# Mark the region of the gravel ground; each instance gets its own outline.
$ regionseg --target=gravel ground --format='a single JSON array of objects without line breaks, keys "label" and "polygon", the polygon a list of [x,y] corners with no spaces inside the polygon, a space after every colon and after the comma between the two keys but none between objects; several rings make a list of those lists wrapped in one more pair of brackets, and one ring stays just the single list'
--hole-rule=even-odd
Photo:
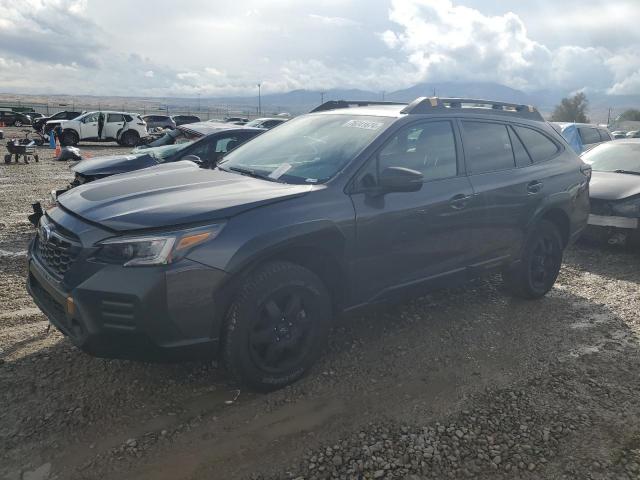
[{"label": "gravel ground", "polygon": [[[638,319],[640,263],[638,252],[582,244],[569,248],[557,286],[542,301],[516,301],[503,293],[498,278],[487,279],[339,320],[331,337],[326,355],[308,377],[292,386],[266,396],[239,391],[213,363],[159,364],[97,359],[79,352],[56,330],[47,331],[47,322],[28,297],[24,286],[25,252],[32,230],[26,220],[31,202],[71,179],[67,164],[52,162],[50,150],[42,149],[39,164],[0,166],[0,373],[0,479],[280,479],[371,478],[388,479],[497,478],[640,479],[640,323]],[[127,151],[114,145],[81,145],[81,149],[94,155]]]}]

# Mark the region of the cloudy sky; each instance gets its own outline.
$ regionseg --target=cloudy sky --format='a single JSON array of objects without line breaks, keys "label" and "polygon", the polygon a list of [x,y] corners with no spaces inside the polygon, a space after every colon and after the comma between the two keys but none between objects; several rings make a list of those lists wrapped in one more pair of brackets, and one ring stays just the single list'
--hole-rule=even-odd
[{"label": "cloudy sky", "polygon": [[424,81],[492,81],[523,90],[560,89],[567,92],[582,89],[618,94],[640,94],[640,0],[529,0],[525,1],[485,0],[139,0],[0,0],[0,92],[164,96],[211,96],[253,93],[261,81],[264,93],[297,89],[359,88],[390,91]]}]

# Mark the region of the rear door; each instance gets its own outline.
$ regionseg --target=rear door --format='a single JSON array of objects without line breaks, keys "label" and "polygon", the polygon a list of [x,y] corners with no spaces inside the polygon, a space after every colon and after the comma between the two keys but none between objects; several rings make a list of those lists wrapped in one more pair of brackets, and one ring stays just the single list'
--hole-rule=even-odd
[{"label": "rear door", "polygon": [[474,239],[478,255],[475,261],[476,267],[492,267],[518,254],[525,237],[526,229],[531,219],[544,200],[546,190],[545,183],[550,175],[547,162],[561,151],[560,147],[545,134],[528,126],[480,120],[460,120],[467,168],[475,196],[479,199],[482,227],[475,232],[479,235]]},{"label": "rear door", "polygon": [[104,138],[109,138],[116,139],[119,131],[123,128],[124,124],[124,115],[119,113],[108,113],[107,116],[103,134]]},{"label": "rear door", "polygon": [[[475,217],[471,184],[461,168],[461,147],[454,120],[433,120],[414,123],[399,130],[370,160],[356,178],[351,198],[356,212],[357,246],[352,266],[357,291],[353,293],[362,301],[368,301],[381,292],[440,278],[452,274],[464,272],[471,247],[471,240]],[[402,167],[420,171],[424,176],[424,182],[420,190],[415,192],[392,192],[381,195],[374,191],[378,175],[387,167]]]}]

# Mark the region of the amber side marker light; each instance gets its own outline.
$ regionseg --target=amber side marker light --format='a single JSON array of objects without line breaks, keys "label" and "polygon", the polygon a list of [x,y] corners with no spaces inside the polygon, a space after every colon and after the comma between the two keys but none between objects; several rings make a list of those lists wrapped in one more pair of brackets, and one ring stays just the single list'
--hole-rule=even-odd
[{"label": "amber side marker light", "polygon": [[176,252],[177,251],[188,248],[201,243],[207,240],[211,236],[211,232],[204,232],[202,233],[194,234],[186,236],[180,239],[178,244],[175,248]]},{"label": "amber side marker light", "polygon": [[66,305],[67,313],[72,316],[75,314],[75,304],[73,299],[70,295],[66,300]]}]

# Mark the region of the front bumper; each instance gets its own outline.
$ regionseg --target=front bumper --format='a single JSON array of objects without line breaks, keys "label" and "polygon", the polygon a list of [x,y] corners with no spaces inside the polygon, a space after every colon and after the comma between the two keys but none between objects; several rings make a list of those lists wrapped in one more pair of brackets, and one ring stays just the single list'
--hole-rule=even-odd
[{"label": "front bumper", "polygon": [[587,228],[584,233],[584,237],[588,240],[605,243],[612,245],[630,245],[635,246],[640,245],[640,237],[639,220],[636,218],[605,215],[598,215],[590,214]]},{"label": "front bumper", "polygon": [[[218,348],[218,336],[223,315],[216,298],[216,293],[226,281],[226,273],[185,259],[172,266],[154,267],[126,268],[115,265],[74,265],[74,270],[88,273],[84,279],[70,288],[34,254],[33,243],[29,253],[27,289],[37,305],[55,326],[77,346],[86,352],[99,357],[147,360],[163,360],[205,358],[216,356]],[[78,260],[84,264],[92,263],[86,260]]]}]

